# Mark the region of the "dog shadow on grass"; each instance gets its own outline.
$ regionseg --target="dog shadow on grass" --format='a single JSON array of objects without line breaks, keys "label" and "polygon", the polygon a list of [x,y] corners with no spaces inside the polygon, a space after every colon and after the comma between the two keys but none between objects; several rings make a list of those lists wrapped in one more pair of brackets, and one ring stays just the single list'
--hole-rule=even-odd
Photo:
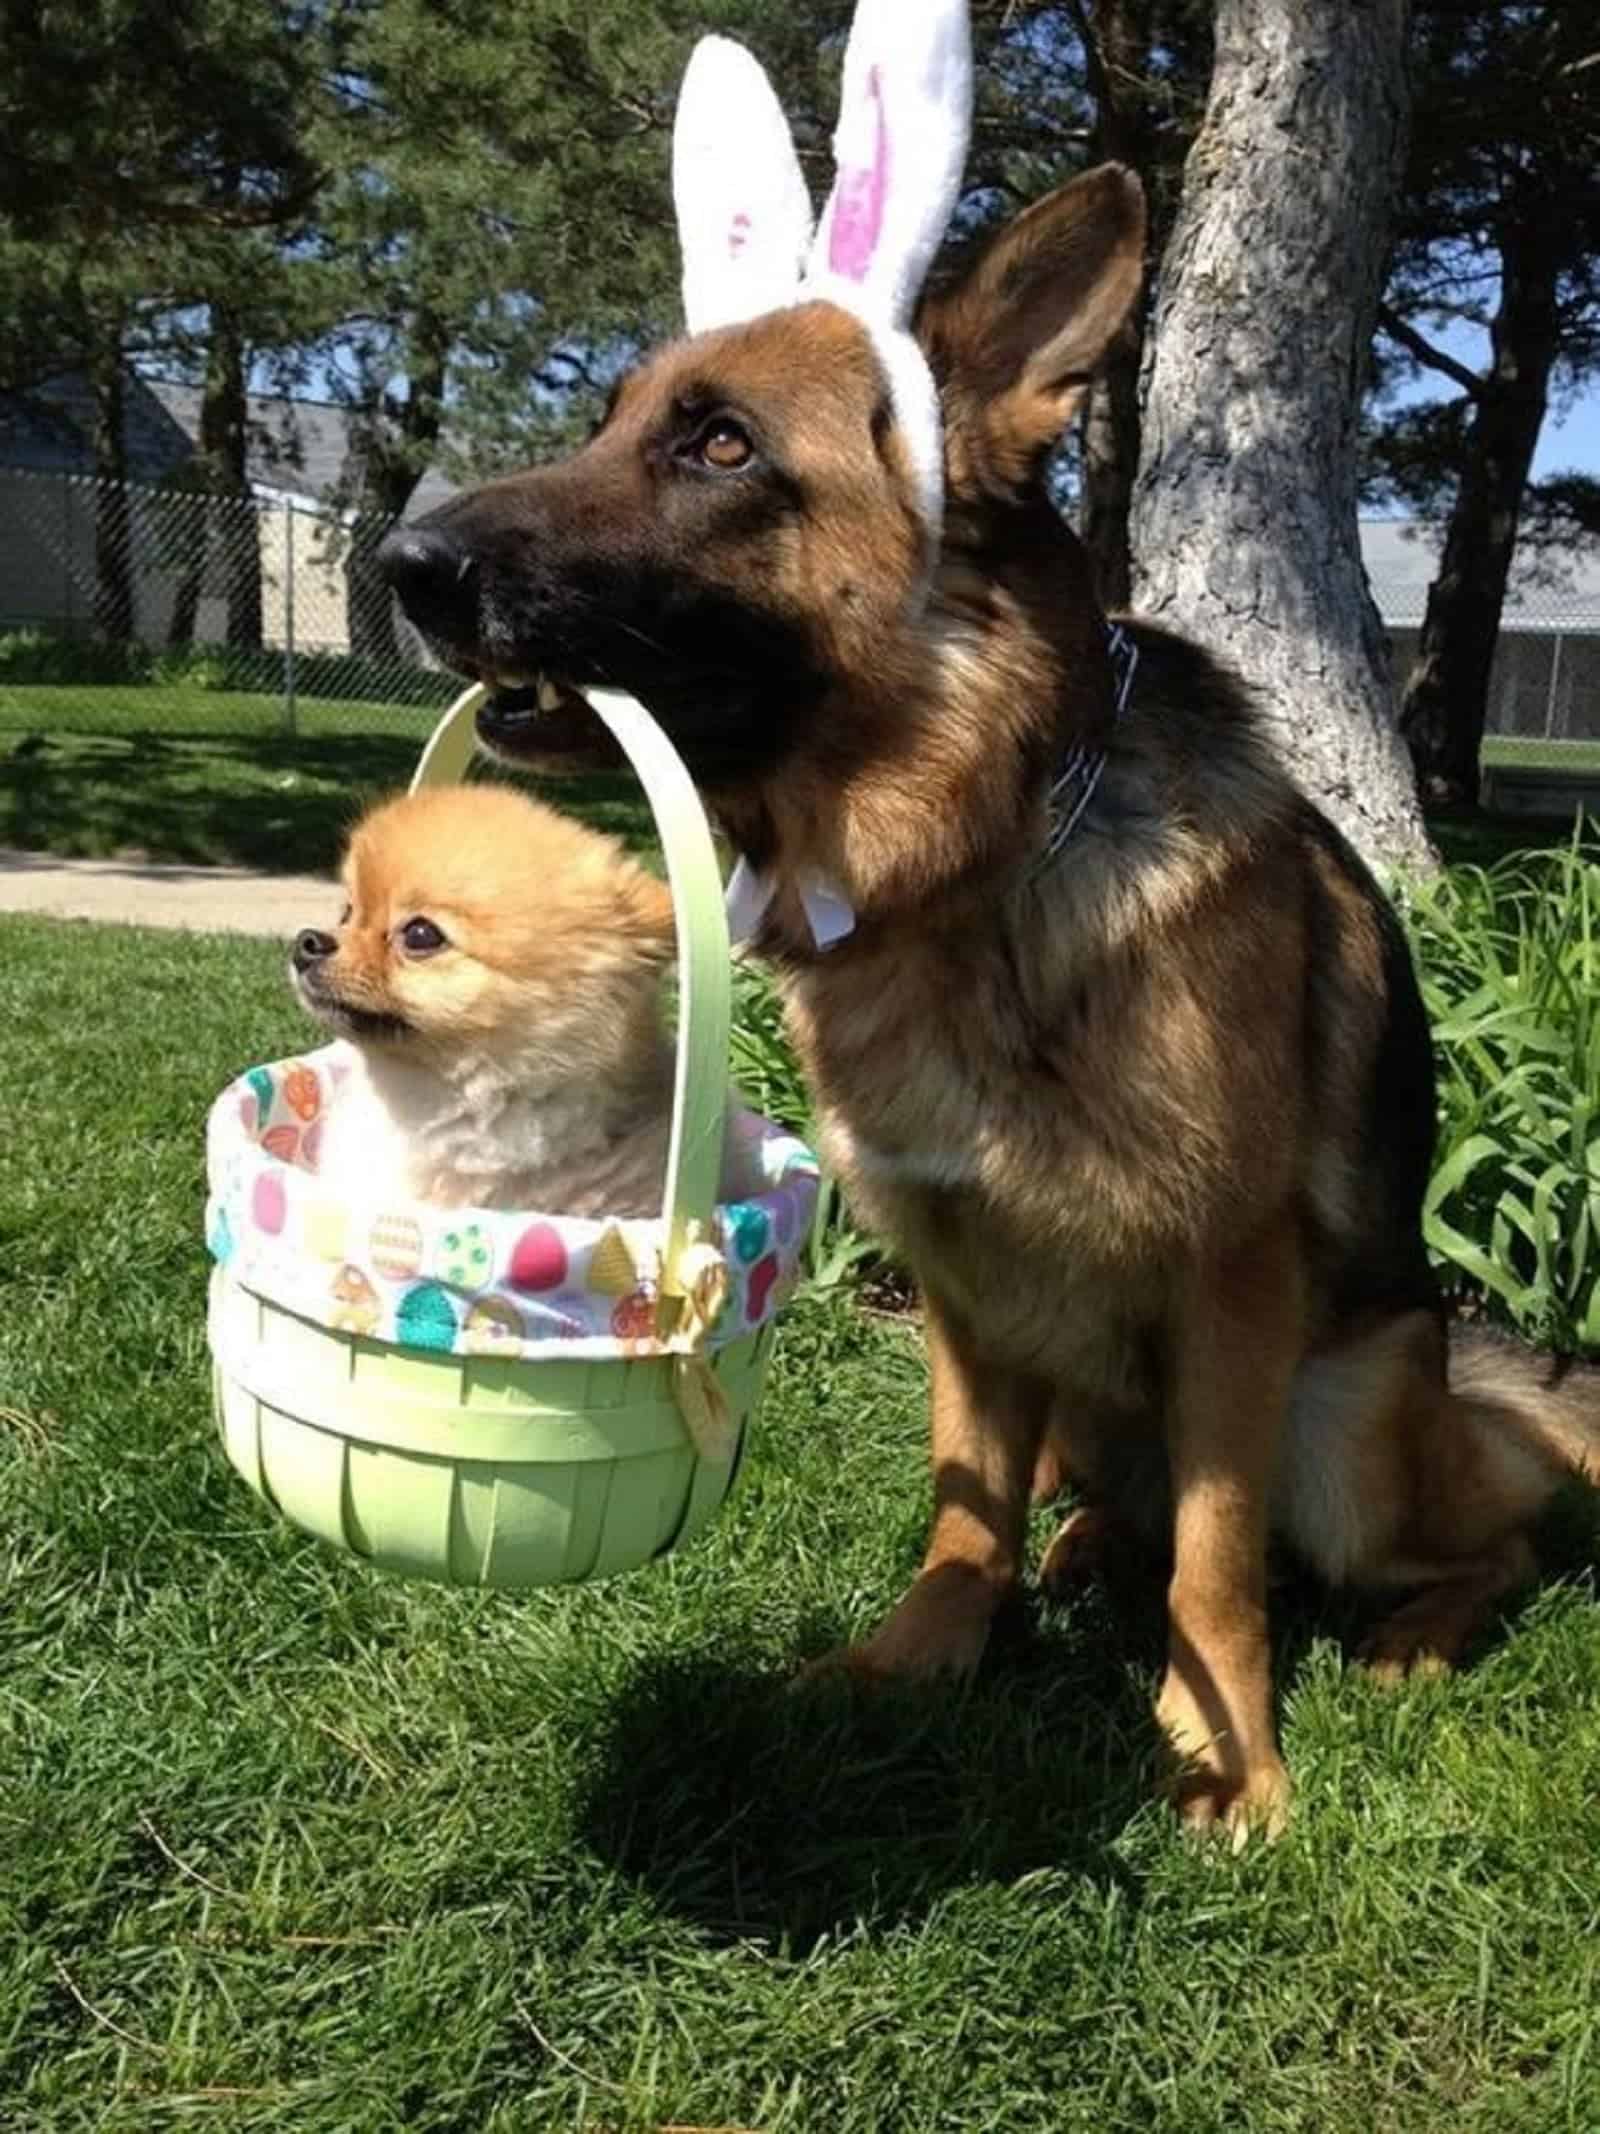
[{"label": "dog shadow on grass", "polygon": [[[1157,1578],[1087,1589],[1060,1607],[1029,1597],[1000,1619],[981,1673],[970,1685],[862,1686],[839,1674],[798,1682],[706,1654],[646,1658],[611,1704],[580,1790],[579,1825],[592,1848],[657,1902],[718,1941],[780,1941],[799,1954],[838,1932],[880,1932],[926,1916],[946,1891],[1012,1883],[1033,1872],[1082,1879],[1140,1901],[1142,1841],[1124,1842],[1142,1818],[1158,1819],[1159,1747],[1150,1710],[1163,1656],[1162,1582]],[[1330,1644],[1352,1657],[1383,1606],[1289,1572],[1273,1592],[1274,1674],[1281,1693],[1296,1681],[1315,1646]],[[1570,1575],[1592,1561],[1593,1520],[1570,1513],[1547,1537],[1546,1576]],[[1531,1594],[1513,1598],[1469,1658],[1468,1665],[1509,1638]],[[838,1625],[819,1622],[803,1628],[796,1662],[835,1643]]]},{"label": "dog shadow on grass", "polygon": [[[1048,1871],[1137,1892],[1137,1877],[1115,1847],[1152,1796],[1156,1763],[1150,1701],[1159,1645],[1159,1610],[1131,1631],[1093,1590],[1058,1608],[1023,1602],[998,1622],[985,1665],[970,1685],[866,1686],[833,1672],[802,1681],[743,1668],[711,1655],[646,1659],[613,1703],[579,1803],[585,1838],[658,1902],[718,1940],[779,1940],[799,1952],[840,1931],[882,1931],[926,1915],[943,1893]],[[818,1622],[803,1629],[797,1662],[836,1643],[838,1625]]]}]

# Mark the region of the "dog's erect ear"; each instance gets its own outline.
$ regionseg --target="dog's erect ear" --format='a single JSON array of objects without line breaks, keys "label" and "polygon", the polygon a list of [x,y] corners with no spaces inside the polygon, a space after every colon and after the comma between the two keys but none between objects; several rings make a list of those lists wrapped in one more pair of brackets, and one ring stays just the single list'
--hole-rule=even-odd
[{"label": "dog's erect ear", "polygon": [[812,208],[786,120],[764,70],[744,47],[731,40],[710,35],[696,45],[681,85],[673,138],[673,192],[683,257],[683,291],[686,322],[691,333],[733,324],[795,301],[812,234]]},{"label": "dog's erect ear", "polygon": [[1061,433],[1136,300],[1143,273],[1146,210],[1140,181],[1121,165],[1107,164],[1090,171],[1030,207],[990,242],[961,283],[927,302],[916,326],[946,395],[959,394],[982,422],[1000,470],[1020,480]]}]

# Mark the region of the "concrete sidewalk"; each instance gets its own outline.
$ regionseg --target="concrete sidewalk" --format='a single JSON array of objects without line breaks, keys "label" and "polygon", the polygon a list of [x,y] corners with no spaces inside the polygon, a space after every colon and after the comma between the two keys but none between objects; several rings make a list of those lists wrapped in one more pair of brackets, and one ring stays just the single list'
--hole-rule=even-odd
[{"label": "concrete sidewalk", "polygon": [[0,848],[0,911],[210,932],[226,932],[288,937],[308,925],[328,926],[337,915],[341,895],[334,882],[313,877],[272,875],[232,866],[205,867],[129,860],[59,859],[52,855]]}]

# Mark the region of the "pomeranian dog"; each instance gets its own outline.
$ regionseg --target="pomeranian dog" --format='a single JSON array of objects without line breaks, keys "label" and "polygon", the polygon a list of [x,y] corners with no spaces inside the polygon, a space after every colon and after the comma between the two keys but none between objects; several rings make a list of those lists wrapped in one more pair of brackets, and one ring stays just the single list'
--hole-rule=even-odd
[{"label": "pomeranian dog", "polygon": [[503,786],[435,788],[391,800],[363,817],[350,836],[342,872],[347,901],[335,931],[304,930],[292,945],[291,980],[303,1007],[354,1050],[351,1072],[326,1120],[318,1170],[340,1188],[358,1194],[378,1186],[438,1205],[516,1208],[578,1216],[654,1214],[661,1204],[671,1113],[673,1057],[663,1029],[662,982],[675,948],[671,895],[613,841]]}]

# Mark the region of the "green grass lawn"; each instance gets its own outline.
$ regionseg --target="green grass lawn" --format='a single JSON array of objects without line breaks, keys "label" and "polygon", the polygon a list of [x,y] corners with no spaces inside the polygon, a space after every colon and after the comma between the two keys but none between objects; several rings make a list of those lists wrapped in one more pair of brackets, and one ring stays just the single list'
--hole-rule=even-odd
[{"label": "green grass lawn", "polygon": [[[138,856],[197,864],[234,863],[279,872],[323,872],[335,866],[345,830],[369,800],[407,784],[432,721],[425,716],[390,710],[387,724],[342,731],[336,722],[289,737],[269,731],[168,733],[45,731],[0,733],[0,844],[70,857]],[[551,797],[643,850],[653,843],[647,807],[625,777],[598,776],[562,781]]]},{"label": "green grass lawn", "polygon": [[453,693],[445,677],[440,677],[439,706],[433,709],[386,701],[300,695],[295,707],[292,729],[285,726],[284,698],[278,693],[218,688],[180,679],[133,683],[16,683],[0,669],[0,733],[90,734],[155,733],[173,738],[226,736],[264,738],[303,736],[311,740],[386,732],[424,737],[438,711]]},{"label": "green grass lawn", "polygon": [[1552,1576],[1459,1679],[1382,1694],[1341,1662],[1347,1611],[1296,1589],[1279,1604],[1284,1729],[1298,1812],[1283,1843],[1236,1859],[1183,1842],[1150,1796],[1149,1697],[1160,1650],[1152,1596],[1121,1617],[1101,1595],[1020,1609],[970,1692],[866,1701],[782,1694],[796,1661],[871,1623],[915,1566],[926,1516],[921,1366],[910,1330],[834,1298],[793,1307],[742,1485],[713,1534],[678,1558],[592,1590],[481,1598],[383,1582],[287,1530],[230,1475],[211,1433],[202,1324],[201,1137],[206,1103],[237,1068],[303,1041],[272,946],[0,919],[0,1561],[0,2126],[24,2134],[167,2129],[532,2130],[754,2129],[806,2134],[1151,2134],[1592,2134],[1600,2124],[1600,1649],[1592,1508],[1569,1506],[1552,1539]]},{"label": "green grass lawn", "polygon": [[1516,766],[1545,769],[1564,769],[1590,776],[1600,771],[1600,741],[1549,741],[1537,738],[1490,735],[1484,738],[1480,757],[1485,765]]},{"label": "green grass lawn", "polygon": [[[235,863],[283,872],[322,872],[334,866],[344,828],[368,799],[407,782],[434,713],[391,704],[309,698],[300,701],[296,733],[283,732],[281,699],[273,695],[218,691],[179,681],[139,685],[15,684],[0,677],[0,844],[72,857],[141,856],[192,863]],[[1562,837],[1564,823],[1480,815],[1433,825],[1445,858],[1483,861]],[[626,777],[561,781],[550,797],[646,850],[653,841],[644,804]],[[1541,745],[1488,741],[1486,761],[1504,753],[1526,762]],[[1558,759],[1600,766],[1600,744],[1576,744]]]}]

